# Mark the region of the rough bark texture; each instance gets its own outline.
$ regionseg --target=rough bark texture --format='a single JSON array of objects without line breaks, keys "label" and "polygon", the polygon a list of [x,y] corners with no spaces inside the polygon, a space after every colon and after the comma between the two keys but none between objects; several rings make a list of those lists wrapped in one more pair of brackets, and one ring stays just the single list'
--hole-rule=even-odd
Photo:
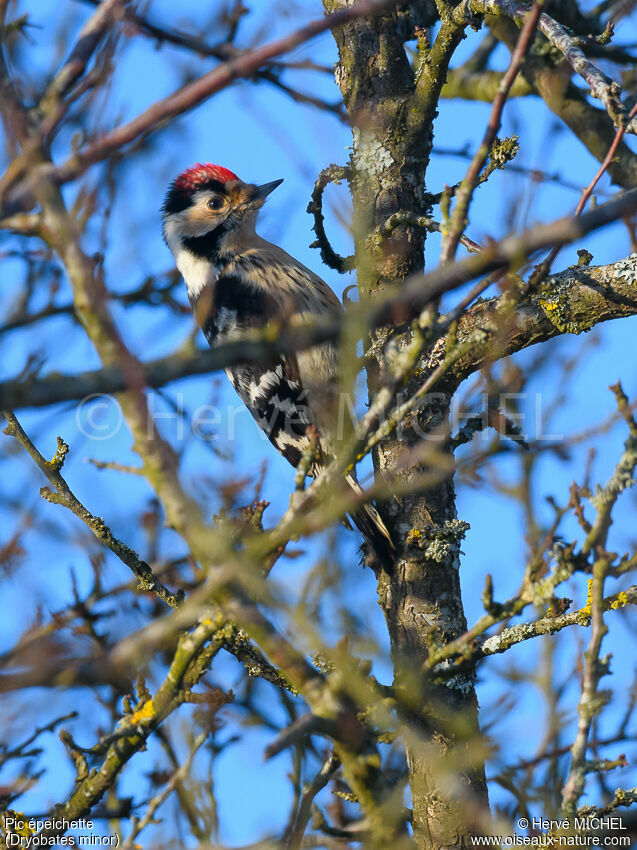
[{"label": "rough bark texture", "polygon": [[637,314],[637,252],[628,257],[607,265],[595,266],[575,266],[549,277],[539,290],[515,305],[514,310],[503,296],[476,302],[459,321],[457,327],[457,338],[460,343],[472,338],[471,349],[455,363],[451,371],[456,381],[460,382],[485,364],[561,335],[586,333],[601,322]]},{"label": "rough bark texture", "polygon": [[[466,630],[459,580],[459,547],[465,526],[457,520],[453,482],[450,478],[428,492],[391,500],[382,511],[398,549],[395,573],[378,575],[379,600],[387,621],[395,667],[395,685],[405,702],[405,734],[413,810],[414,837],[421,848],[461,847],[468,809],[475,800],[477,811],[486,809],[486,786],[481,759],[473,763],[465,742],[477,739],[477,703],[471,675],[459,675],[439,685],[425,684],[421,675],[422,663],[432,647],[442,645]],[[352,170],[351,187],[354,209],[356,263],[361,297],[369,297],[389,280],[400,280],[423,267],[424,233],[412,228],[397,228],[388,239],[381,239],[377,229],[396,210],[423,212],[425,173],[433,141],[433,120],[451,54],[463,36],[463,28],[444,20],[433,46],[421,45],[422,60],[417,75],[411,71],[394,14],[359,20],[335,32],[340,57],[335,75],[353,124]],[[439,394],[393,436],[381,443],[374,459],[378,472],[394,468],[400,457],[428,431],[436,431],[446,420],[452,392],[437,386]],[[329,12],[347,5],[347,0],[325,0]],[[413,466],[405,471],[406,478],[422,473],[423,466]],[[408,389],[415,392],[424,377],[421,372]],[[410,339],[409,332],[398,338],[403,347]],[[374,391],[375,375],[369,374],[370,392]]]}]

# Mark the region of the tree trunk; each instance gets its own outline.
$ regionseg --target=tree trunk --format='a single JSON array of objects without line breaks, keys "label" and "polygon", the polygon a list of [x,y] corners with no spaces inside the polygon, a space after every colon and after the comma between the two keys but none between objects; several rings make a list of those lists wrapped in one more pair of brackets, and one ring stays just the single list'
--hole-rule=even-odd
[{"label": "tree trunk", "polygon": [[[414,835],[419,848],[464,847],[466,835],[488,811],[482,753],[476,753],[477,704],[472,673],[458,674],[440,684],[425,683],[421,668],[431,648],[443,645],[466,630],[459,580],[460,544],[466,525],[457,521],[453,481],[449,478],[426,492],[390,500],[381,510],[397,547],[397,565],[392,575],[378,574],[379,599],[387,621],[394,665],[396,690],[404,704],[404,731],[413,804]],[[413,74],[401,38],[402,12],[395,12],[357,20],[333,33],[340,52],[335,74],[353,125],[350,187],[353,199],[356,266],[361,297],[370,297],[390,281],[400,280],[424,266],[424,231],[401,226],[382,239],[377,228],[399,209],[423,214],[425,174],[433,139],[432,125],[437,95],[443,84],[450,55],[462,36],[461,29],[443,29],[433,48],[421,42],[420,51],[429,51],[429,61],[420,75]],[[414,418],[380,444],[373,459],[378,472],[395,468],[398,458],[422,438],[423,431],[444,431],[453,388],[436,386],[434,399],[425,402]],[[346,0],[324,0],[328,12],[350,5]],[[407,479],[425,471],[419,464],[404,471]],[[411,337],[405,330],[398,342],[404,346]],[[422,372],[409,390],[415,390],[423,379]],[[369,374],[370,394],[374,392],[374,374]],[[439,451],[446,451],[444,438],[438,443]]]}]

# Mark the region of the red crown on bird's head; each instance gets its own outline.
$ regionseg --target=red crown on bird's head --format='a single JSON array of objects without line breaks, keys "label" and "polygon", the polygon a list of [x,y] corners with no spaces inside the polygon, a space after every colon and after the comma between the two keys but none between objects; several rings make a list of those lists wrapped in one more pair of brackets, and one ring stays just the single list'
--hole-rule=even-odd
[{"label": "red crown on bird's head", "polygon": [[174,186],[178,191],[185,192],[191,192],[195,190],[200,186],[212,180],[215,180],[223,183],[239,179],[236,174],[224,167],[211,163],[196,163],[183,172],[179,176],[175,181]]}]

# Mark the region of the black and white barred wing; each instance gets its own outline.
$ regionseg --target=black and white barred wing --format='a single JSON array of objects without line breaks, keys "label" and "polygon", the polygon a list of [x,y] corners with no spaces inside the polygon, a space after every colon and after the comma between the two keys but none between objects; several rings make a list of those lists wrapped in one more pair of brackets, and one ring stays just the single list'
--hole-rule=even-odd
[{"label": "black and white barred wing", "polygon": [[245,365],[226,370],[235,389],[260,427],[280,453],[296,468],[302,455],[309,444],[308,430],[315,424],[312,411],[308,403],[307,394],[301,383],[294,357],[286,356],[264,365]]}]

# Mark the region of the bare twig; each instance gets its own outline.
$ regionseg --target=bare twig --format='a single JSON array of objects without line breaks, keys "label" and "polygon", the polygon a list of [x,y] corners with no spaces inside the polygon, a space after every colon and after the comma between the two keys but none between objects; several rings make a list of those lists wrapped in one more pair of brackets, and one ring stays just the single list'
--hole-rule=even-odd
[{"label": "bare twig", "polygon": [[[580,199],[573,214],[575,216],[581,215],[597,184],[612,162],[618,148],[626,132],[626,125],[622,124],[618,129],[606,155],[597,172],[587,187],[582,191]],[[556,245],[542,263],[536,274],[534,274],[533,279],[536,284],[546,276],[550,271],[552,265],[559,253],[560,247]],[[635,103],[632,108],[629,114],[630,120],[637,114],[637,103]]]},{"label": "bare twig", "polygon": [[36,728],[34,732],[30,735],[25,740],[9,749],[6,745],[0,746],[0,766],[4,765],[7,761],[11,759],[28,755],[27,748],[41,735],[46,732],[51,732],[62,723],[76,718],[79,712],[73,711],[56,718],[43,726]]},{"label": "bare twig", "polygon": [[578,817],[602,818],[616,811],[618,808],[629,807],[637,803],[637,787],[630,789],[626,789],[620,788],[616,789],[612,801],[606,805],[597,807],[597,806],[588,805],[583,807],[578,810]]},{"label": "bare twig", "polygon": [[[518,643],[544,635],[554,634],[563,629],[575,625],[584,625],[586,620],[581,611],[577,610],[554,617],[547,616],[530,623],[521,623],[505,629],[494,635],[485,639],[475,646],[475,654],[471,657],[480,658],[505,652],[509,647]],[[603,599],[603,611],[609,610],[637,604],[637,586],[633,586],[622,591],[611,595]],[[566,745],[564,752],[568,751],[571,747]]]},{"label": "bare twig", "polygon": [[43,498],[50,502],[63,505],[83,521],[99,541],[109,549],[128,567],[132,570],[139,582],[138,589],[145,591],[150,591],[171,607],[178,607],[183,599],[183,590],[173,594],[155,577],[149,565],[138,557],[132,549],[113,535],[102,519],[91,514],[72,492],[60,472],[69,449],[68,445],[58,436],[58,449],[53,459],[49,462],[41,455],[24,430],[11,410],[5,410],[3,413],[8,423],[3,433],[15,438],[31,457],[53,486],[54,491],[46,487],[40,491]]},{"label": "bare twig", "polygon": [[441,263],[448,263],[454,256],[463,231],[467,223],[467,215],[473,192],[480,172],[484,166],[501,124],[502,114],[506,100],[520,69],[537,27],[543,4],[540,0],[536,0],[526,16],[508,67],[501,81],[493,103],[488,123],[482,142],[473,159],[456,195],[456,202],[447,233],[443,232],[443,243],[441,255]]},{"label": "bare twig", "polygon": [[608,563],[602,558],[594,564],[590,595],[591,597],[590,612],[592,628],[589,644],[585,654],[585,662],[581,696],[578,707],[578,719],[577,732],[571,750],[571,762],[569,772],[562,792],[562,810],[566,818],[576,815],[578,802],[583,792],[587,771],[586,753],[588,748],[591,723],[605,703],[604,697],[598,690],[598,684],[601,677],[609,672],[607,659],[600,659],[602,641],[608,630],[603,618],[603,589]]},{"label": "bare twig", "polygon": [[335,736],[337,730],[334,721],[329,719],[310,714],[305,714],[284,730],[265,750],[265,758],[269,759],[313,734],[317,734]]},{"label": "bare twig", "polygon": [[347,180],[351,174],[348,167],[332,164],[321,171],[317,178],[307,210],[314,218],[313,229],[317,238],[309,247],[320,249],[321,258],[326,265],[340,273],[344,273],[354,268],[354,256],[344,258],[337,254],[333,249],[325,232],[323,208],[323,194],[327,185],[331,183],[340,184],[342,180]]},{"label": "bare twig", "polygon": [[[628,109],[621,101],[621,88],[588,59],[574,37],[570,35],[562,25],[542,11],[539,17],[538,28],[548,40],[552,44],[561,52],[569,65],[586,83],[593,97],[601,101],[613,123],[617,126],[625,124],[627,132],[633,133],[637,132],[637,125],[634,118],[628,120]],[[529,11],[514,0],[463,0],[454,10],[454,19],[461,20],[472,14],[480,14],[505,15],[522,25]]]},{"label": "bare twig", "polygon": [[637,464],[637,426],[621,386],[617,385],[611,388],[616,396],[618,408],[624,417],[629,428],[629,433],[622,456],[606,486],[601,488],[593,501],[597,510],[597,517],[586,539],[583,550],[586,554],[597,550],[597,557],[593,567],[593,577],[589,587],[589,609],[592,628],[590,641],[584,657],[584,669],[581,695],[578,707],[578,719],[577,732],[571,750],[571,764],[562,794],[562,811],[565,817],[573,817],[577,812],[578,802],[583,792],[588,767],[586,758],[592,721],[606,703],[606,696],[598,690],[599,679],[608,673],[609,658],[600,658],[602,641],[608,630],[603,618],[605,608],[603,596],[604,582],[609,569],[611,556],[606,552],[606,543],[613,508],[620,494],[633,483],[633,477]]},{"label": "bare twig", "polygon": [[[441,224],[437,221],[426,216],[420,216],[414,213],[402,210],[394,213],[388,218],[381,228],[382,235],[388,235],[394,229],[399,226],[404,224],[425,229],[429,232],[441,232],[442,228]],[[480,245],[469,238],[465,235],[461,234],[458,241],[471,253],[477,253],[482,249]]]},{"label": "bare twig", "polygon": [[78,151],[59,167],[46,163],[30,170],[18,187],[11,191],[6,199],[2,215],[9,215],[29,207],[33,202],[33,190],[36,183],[45,178],[61,184],[77,178],[91,165],[121,151],[126,146],[154,131],[168,120],[184,113],[238,79],[248,77],[270,60],[292,50],[330,28],[339,27],[361,16],[379,14],[389,4],[390,0],[362,0],[354,5],[314,21],[286,36],[237,56],[210,71],[198,79],[182,87],[169,96],[158,101],[131,121],[105,134],[101,138]]},{"label": "bare twig", "polygon": [[[128,761],[139,751],[145,747],[147,739],[166,717],[187,700],[190,692],[207,670],[217,648],[213,644],[212,653],[208,651],[209,643],[216,632],[213,623],[204,622],[180,638],[168,671],[154,696],[147,694],[136,709],[123,717],[117,727],[117,731],[106,744],[100,767],[77,779],[73,792],[68,799],[54,807],[55,818],[38,835],[49,838],[59,835],[66,831],[65,822],[85,816],[111,786]],[[218,707],[232,700],[232,694],[219,693]],[[203,663],[197,664],[203,657]]]},{"label": "bare twig", "polygon": [[82,76],[91,57],[103,36],[110,28],[118,16],[122,17],[124,13],[124,7],[129,0],[103,0],[89,20],[79,33],[78,39],[67,61],[53,79],[49,85],[41,101],[41,107],[46,111],[57,106],[58,102],[65,96],[76,81]]},{"label": "bare twig", "polygon": [[291,831],[286,844],[286,850],[296,850],[300,848],[307,825],[311,817],[313,800],[327,784],[340,766],[340,760],[336,753],[332,751],[310,784],[304,788],[298,811]]},{"label": "bare twig", "polygon": [[208,737],[208,732],[202,732],[196,736],[191,746],[188,756],[181,766],[174,771],[159,793],[152,798],[148,804],[145,814],[141,819],[135,818],[132,828],[125,842],[122,846],[122,850],[131,850],[136,846],[134,842],[137,837],[149,824],[153,822],[155,813],[177,787],[188,775],[195,757],[197,753]]},{"label": "bare twig", "polygon": [[[568,180],[561,174],[557,172],[549,173],[540,169],[522,165],[511,161],[507,166],[507,171],[521,175],[536,183],[550,183],[581,194],[583,190],[582,185]],[[455,157],[463,159],[473,159],[469,146],[465,146],[458,148],[452,148],[435,145],[432,151],[433,156],[450,157]],[[431,196],[435,202],[440,202],[440,194]]]}]

